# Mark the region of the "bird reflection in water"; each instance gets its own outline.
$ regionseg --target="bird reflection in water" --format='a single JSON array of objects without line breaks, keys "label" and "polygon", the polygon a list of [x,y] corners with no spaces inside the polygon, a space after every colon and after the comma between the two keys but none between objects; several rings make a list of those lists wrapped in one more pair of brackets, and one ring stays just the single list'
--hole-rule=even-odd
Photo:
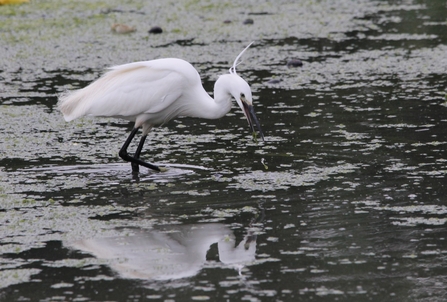
[{"label": "bird reflection in water", "polygon": [[217,243],[219,256],[219,260],[227,267],[235,268],[241,274],[243,267],[255,261],[256,243],[256,236],[251,229],[240,243],[236,244],[236,239],[232,230],[227,225],[216,223],[208,224],[182,225],[170,226],[153,230],[133,230],[133,235],[87,239],[75,242],[70,246],[91,254],[100,259],[108,259],[110,265],[121,277],[126,278],[152,280],[171,280],[195,276],[207,262],[206,256],[211,245]]}]

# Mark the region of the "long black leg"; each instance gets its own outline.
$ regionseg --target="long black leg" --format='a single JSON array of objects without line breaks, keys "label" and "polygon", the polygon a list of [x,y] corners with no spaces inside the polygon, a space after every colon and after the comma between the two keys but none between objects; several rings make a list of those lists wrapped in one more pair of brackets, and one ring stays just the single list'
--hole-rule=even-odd
[{"label": "long black leg", "polygon": [[[141,139],[138,146],[136,151],[134,155],[135,160],[136,159],[139,159],[140,157],[141,152],[144,145],[145,141],[147,137],[147,135],[143,135]],[[134,172],[138,172],[139,170],[139,165],[136,163],[133,162],[131,163],[132,167],[132,171]]]},{"label": "long black leg", "polygon": [[147,137],[143,136],[136,151],[134,156],[129,155],[127,151],[128,147],[138,131],[138,128],[134,128],[123,145],[119,152],[119,155],[123,160],[131,162],[132,166],[132,171],[137,173],[139,169],[139,165],[158,171],[162,171],[159,167],[149,163],[147,163],[139,159],[140,154],[146,138]]},{"label": "long black leg", "polygon": [[141,139],[137,149],[134,155],[135,158],[139,158],[144,144],[147,137],[147,135],[143,135]]}]

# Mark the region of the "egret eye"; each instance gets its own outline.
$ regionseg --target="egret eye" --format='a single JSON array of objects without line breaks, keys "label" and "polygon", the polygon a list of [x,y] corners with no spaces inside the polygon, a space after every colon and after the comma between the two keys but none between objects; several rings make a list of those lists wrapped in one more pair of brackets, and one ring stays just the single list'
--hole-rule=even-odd
[{"label": "egret eye", "polygon": [[243,93],[241,93],[240,96],[241,98],[245,98],[245,94]]}]

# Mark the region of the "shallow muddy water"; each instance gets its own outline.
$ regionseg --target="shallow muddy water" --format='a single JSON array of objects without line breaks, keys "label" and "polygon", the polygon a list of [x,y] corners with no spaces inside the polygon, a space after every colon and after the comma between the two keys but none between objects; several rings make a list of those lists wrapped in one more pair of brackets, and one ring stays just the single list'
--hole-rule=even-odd
[{"label": "shallow muddy water", "polygon": [[[447,164],[447,7],[444,1],[274,1],[256,1],[240,5],[217,1],[32,1],[23,5],[0,6],[0,117],[0,301],[7,301],[345,301],[445,301],[447,297],[447,190],[446,184]],[[167,165],[168,172],[158,173],[142,168],[139,176],[132,176],[130,165],[119,158],[118,152],[133,125],[117,119],[83,118],[66,124],[56,106],[58,94],[85,86],[102,74],[106,67],[134,61],[176,56],[190,61],[200,72],[206,90],[211,92],[217,76],[228,71],[236,55],[253,40],[254,44],[245,54],[237,72],[251,84],[258,116],[266,136],[266,142],[254,142],[242,113],[235,105],[228,115],[218,120],[180,118],[154,130],[149,136],[143,156],[148,161]],[[131,34],[114,34],[110,27],[117,22],[137,27]],[[161,26],[164,32],[156,36],[147,32],[153,26]],[[303,61],[302,67],[286,66],[294,58]]]}]

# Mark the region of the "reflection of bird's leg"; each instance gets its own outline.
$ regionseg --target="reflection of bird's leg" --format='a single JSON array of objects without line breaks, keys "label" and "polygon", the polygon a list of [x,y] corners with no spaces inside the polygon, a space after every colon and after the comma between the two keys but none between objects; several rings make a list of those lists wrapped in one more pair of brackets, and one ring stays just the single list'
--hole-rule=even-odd
[{"label": "reflection of bird's leg", "polygon": [[146,138],[146,136],[142,137],[139,144],[134,156],[130,156],[127,151],[128,147],[138,131],[138,128],[134,128],[125,142],[119,152],[119,155],[123,160],[131,162],[133,172],[138,172],[139,170],[139,165],[158,171],[160,171],[159,167],[143,161],[139,159],[140,154]]}]

